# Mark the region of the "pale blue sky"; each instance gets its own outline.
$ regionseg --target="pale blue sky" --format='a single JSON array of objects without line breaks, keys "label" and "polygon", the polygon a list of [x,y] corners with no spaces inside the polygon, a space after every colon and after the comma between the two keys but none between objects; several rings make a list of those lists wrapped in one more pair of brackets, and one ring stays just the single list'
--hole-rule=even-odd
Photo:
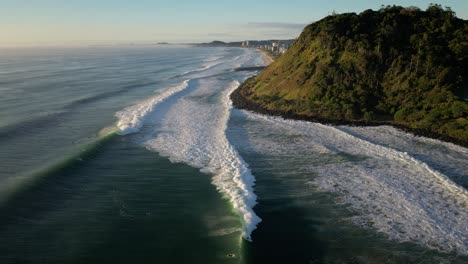
[{"label": "pale blue sky", "polygon": [[406,1],[336,0],[319,1],[307,0],[237,0],[233,1],[217,0],[70,0],[0,0],[0,46],[31,45],[50,45],[152,43],[161,41],[178,42],[196,42],[217,39],[226,41],[250,39],[293,38],[299,34],[304,25],[323,18],[334,10],[338,13],[349,12],[360,12],[366,9],[378,9],[382,5],[393,4],[405,6],[415,5],[424,9],[432,2],[452,7],[459,17],[468,19],[468,0],[426,1],[422,0]]}]

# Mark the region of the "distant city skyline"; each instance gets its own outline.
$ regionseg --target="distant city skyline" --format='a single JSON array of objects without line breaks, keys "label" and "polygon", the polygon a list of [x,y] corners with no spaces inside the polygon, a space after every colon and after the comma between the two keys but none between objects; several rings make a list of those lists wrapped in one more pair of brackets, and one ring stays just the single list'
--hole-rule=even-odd
[{"label": "distant city skyline", "polygon": [[468,1],[449,0],[445,1],[375,1],[367,0],[345,1],[332,0],[326,1],[297,0],[281,1],[267,1],[263,0],[253,1],[241,0],[233,1],[217,0],[181,1],[159,0],[135,0],[131,1],[115,0],[83,0],[79,1],[51,0],[34,1],[22,0],[0,0],[0,46],[89,45],[126,44],[145,44],[161,42],[181,43],[204,42],[215,40],[232,41],[272,39],[288,39],[297,37],[305,26],[332,13],[361,12],[367,9],[379,9],[381,5],[416,6],[425,10],[431,2],[451,7],[460,18],[468,19]]}]

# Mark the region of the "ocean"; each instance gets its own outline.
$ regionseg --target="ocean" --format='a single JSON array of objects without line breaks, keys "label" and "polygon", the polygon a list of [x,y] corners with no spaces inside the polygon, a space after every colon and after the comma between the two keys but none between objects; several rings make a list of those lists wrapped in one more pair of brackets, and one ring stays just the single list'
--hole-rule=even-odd
[{"label": "ocean", "polygon": [[230,93],[255,72],[235,71],[238,67],[263,65],[260,52],[253,49],[231,48],[210,48],[156,45],[73,48],[0,48],[0,263],[468,263],[468,257],[468,149],[453,144],[409,134],[388,126],[372,127],[331,126],[267,116],[233,108],[229,98]]}]

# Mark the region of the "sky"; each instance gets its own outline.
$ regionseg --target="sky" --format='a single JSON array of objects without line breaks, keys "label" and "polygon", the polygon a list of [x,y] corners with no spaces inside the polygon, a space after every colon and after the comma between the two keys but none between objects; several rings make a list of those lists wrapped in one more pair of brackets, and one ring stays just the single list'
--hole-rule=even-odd
[{"label": "sky", "polygon": [[468,19],[468,0],[427,1],[423,0],[395,0],[391,1],[369,0],[328,0],[324,1],[306,0],[237,0],[233,1],[219,0],[74,0],[0,0],[0,46],[89,45],[126,44],[140,44],[160,42],[183,43],[203,42],[212,40],[233,41],[239,40],[284,39],[297,37],[305,26],[332,13],[361,12],[367,9],[379,9],[381,5],[417,6],[424,9],[432,2],[451,7],[460,18]]}]

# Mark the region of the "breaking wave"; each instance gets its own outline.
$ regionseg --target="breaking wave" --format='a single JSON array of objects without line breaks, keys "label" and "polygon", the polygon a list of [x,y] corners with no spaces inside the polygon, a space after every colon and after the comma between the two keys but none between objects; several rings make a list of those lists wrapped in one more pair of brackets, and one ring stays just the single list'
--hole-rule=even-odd
[{"label": "breaking wave", "polygon": [[[248,120],[253,120],[249,139],[256,150],[266,154],[282,157],[288,166],[288,171],[309,171],[313,177],[313,181],[319,189],[339,194],[338,202],[358,213],[349,220],[360,226],[377,230],[393,240],[403,242],[408,241],[445,252],[454,252],[468,256],[468,192],[445,174],[434,168],[434,165],[444,161],[433,158],[429,164],[408,153],[416,153],[418,149],[430,148],[432,152],[442,152],[446,156],[459,158],[445,159],[445,162],[452,160],[459,161],[449,165],[439,166],[448,172],[459,171],[466,167],[467,151],[449,144],[425,139],[407,143],[412,145],[407,146],[408,152],[392,148],[392,143],[381,145],[374,142],[387,142],[389,133],[396,133],[393,128],[379,127],[379,134],[372,133],[372,142],[367,140],[370,128],[362,128],[336,127],[307,122],[287,120],[275,117],[270,117],[242,111]],[[424,148],[420,144],[431,144]]]},{"label": "breaking wave", "polygon": [[187,88],[189,85],[190,80],[185,80],[180,84],[174,87],[170,88],[159,94],[138,104],[134,105],[116,113],[116,117],[118,118],[117,126],[119,129],[118,135],[124,135],[134,133],[140,130],[145,121],[147,117],[153,110],[155,106],[168,98],[173,95]]},{"label": "breaking wave", "polygon": [[[247,165],[227,139],[225,133],[232,106],[228,97],[231,92],[239,86],[239,82],[235,81],[228,86],[224,85],[217,80],[207,78],[194,80],[195,90],[188,95],[180,98],[174,98],[174,102],[163,119],[155,126],[157,137],[143,141],[143,145],[149,149],[157,151],[163,156],[167,156],[173,162],[182,162],[198,168],[203,172],[214,175],[212,182],[216,187],[231,203],[237,213],[241,216],[243,225],[243,235],[247,240],[251,240],[251,234],[261,220],[252,209],[256,203],[256,196],[253,190],[255,179]],[[207,103],[199,98],[210,98],[217,103]]]},{"label": "breaking wave", "polygon": [[[234,210],[242,219],[242,234],[245,239],[251,240],[251,234],[261,220],[253,210],[257,198],[253,190],[255,179],[247,164],[228,141],[226,137],[227,124],[230,117],[232,107],[229,96],[240,84],[231,77],[221,78],[224,69],[229,69],[249,58],[253,54],[247,53],[227,60],[215,57],[208,59],[203,67],[183,74],[201,73],[189,76],[192,78],[149,99],[116,113],[118,120],[117,125],[120,136],[138,132],[133,138],[138,143],[149,149],[169,158],[172,162],[182,162],[197,168],[202,172],[213,175],[212,182],[223,196],[231,202]],[[212,72],[212,68],[221,64],[218,70]],[[220,233],[234,233],[234,229]]]}]

